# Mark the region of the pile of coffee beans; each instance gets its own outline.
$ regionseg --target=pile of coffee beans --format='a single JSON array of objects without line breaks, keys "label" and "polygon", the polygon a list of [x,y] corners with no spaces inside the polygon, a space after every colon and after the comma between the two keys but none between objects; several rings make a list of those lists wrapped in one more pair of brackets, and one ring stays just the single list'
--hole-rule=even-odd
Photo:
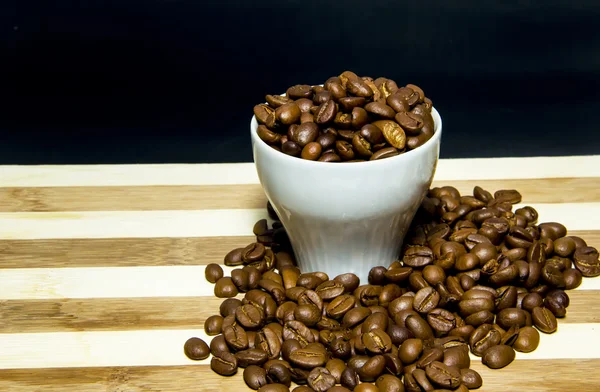
[{"label": "pile of coffee beans", "polygon": [[297,268],[289,241],[270,204],[267,209],[275,222],[270,228],[265,220],[258,221],[253,229],[258,241],[228,253],[223,260],[227,266],[238,266],[226,277],[218,263],[206,267],[206,279],[214,284],[215,295],[224,299],[217,314],[208,318],[204,326],[206,334],[213,337],[209,347],[196,337],[184,344],[184,353],[193,359],[205,359],[211,351],[211,369],[221,376],[231,376],[243,368],[243,379],[250,388],[261,391],[289,391],[293,382],[298,385],[293,391],[375,392],[465,391],[481,387],[482,377],[470,367],[470,353],[481,358],[482,363],[493,369],[503,368],[514,360],[516,351],[526,353],[534,351],[539,346],[540,332],[547,334],[557,332],[559,318],[565,317],[569,302],[568,290],[578,287],[584,277],[600,276],[599,252],[579,237],[567,235],[567,229],[558,222],[538,223],[538,212],[530,206],[513,210],[513,204],[521,203],[521,195],[516,190],[500,190],[493,194],[477,186],[472,195],[462,196],[453,186],[430,189],[414,219],[399,259],[390,265],[373,267],[364,285],[352,272],[333,277],[321,272],[303,273]]},{"label": "pile of coffee beans", "polygon": [[361,77],[350,71],[346,71],[337,76],[327,79],[323,85],[296,85],[288,88],[285,95],[266,95],[266,102],[254,106],[254,114],[259,124],[257,131],[258,136],[273,148],[286,154],[308,160],[327,162],[354,162],[387,158],[412,150],[422,145],[434,135],[434,122],[431,115],[432,103],[420,87],[412,83],[400,88],[394,80],[381,77],[376,79],[367,76]]}]

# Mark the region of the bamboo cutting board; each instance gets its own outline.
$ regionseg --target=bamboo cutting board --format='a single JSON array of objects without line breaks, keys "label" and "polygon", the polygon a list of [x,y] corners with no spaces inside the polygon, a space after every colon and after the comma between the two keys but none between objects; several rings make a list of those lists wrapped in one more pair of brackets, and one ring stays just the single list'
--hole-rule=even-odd
[{"label": "bamboo cutting board", "polygon": [[[210,340],[203,332],[203,321],[216,312],[221,301],[212,297],[213,286],[204,281],[204,265],[213,262],[221,263],[227,251],[253,242],[252,227],[256,220],[266,217],[265,200],[253,164],[69,166],[0,166],[0,391],[199,391],[248,390],[239,373],[227,379],[211,372],[207,361],[194,362],[183,356],[183,343],[194,335]],[[523,204],[535,206],[542,221],[558,221],[566,225],[570,234],[582,236],[590,245],[600,249],[600,156],[440,160],[434,186],[452,185],[469,195],[476,184],[492,192],[503,187],[517,189],[523,194]],[[600,391],[600,279],[586,279],[579,289],[568,292],[572,301],[566,318],[560,320],[557,334],[543,336],[538,350],[529,354],[517,353],[517,360],[505,369],[491,371],[474,358],[472,366],[482,374],[485,384],[479,391]]]}]

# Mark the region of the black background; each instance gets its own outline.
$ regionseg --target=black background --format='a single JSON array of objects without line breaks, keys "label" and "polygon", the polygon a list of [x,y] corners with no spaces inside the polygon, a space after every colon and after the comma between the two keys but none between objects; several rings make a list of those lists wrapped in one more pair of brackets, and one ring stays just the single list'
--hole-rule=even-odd
[{"label": "black background", "polygon": [[0,4],[0,164],[200,162],[237,162],[253,160],[249,143],[249,122],[254,104],[262,102],[265,94],[283,93],[289,85],[300,83],[316,84],[349,68],[360,75],[391,77],[399,83],[420,84],[440,112],[444,122],[442,157],[474,157],[599,154],[600,136],[596,118],[600,108],[600,1],[502,1],[491,0],[439,1],[219,1],[144,0],[22,1]]}]

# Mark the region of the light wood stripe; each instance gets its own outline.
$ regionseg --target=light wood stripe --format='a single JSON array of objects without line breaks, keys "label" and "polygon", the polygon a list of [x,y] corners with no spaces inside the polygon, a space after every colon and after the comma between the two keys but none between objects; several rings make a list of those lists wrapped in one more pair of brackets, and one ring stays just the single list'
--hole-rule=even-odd
[{"label": "light wood stripe", "polygon": [[[73,298],[168,297],[213,296],[213,286],[206,281],[204,274],[205,266],[156,266],[154,267],[99,267],[77,268],[60,268],[52,269],[44,268],[14,269],[4,269],[0,275],[0,299],[52,299]],[[227,276],[233,267],[223,266]]]},{"label": "light wood stripe", "polygon": [[158,211],[122,211],[106,212],[102,211],[84,212],[44,212],[0,213],[0,239],[34,239],[57,238],[138,238],[173,237],[209,237],[250,235],[255,221],[267,217],[267,209],[241,209],[233,210]]},{"label": "light wood stripe", "polygon": [[[205,281],[204,272],[205,266],[155,266],[153,267],[95,267],[46,269],[48,268],[10,269],[4,269],[0,275],[0,299],[9,300],[61,299],[66,298],[115,298],[128,297],[133,298],[166,297],[213,296],[213,286]],[[577,290],[600,290],[600,279],[585,278],[582,286]],[[226,275],[230,274],[232,267],[223,266]]]},{"label": "light wood stripe", "polygon": [[[66,239],[18,240],[0,240],[0,268],[48,268],[71,267],[130,266],[200,265],[206,265],[212,263],[222,263],[227,252],[235,248],[244,247],[255,240],[255,236],[223,236],[219,237],[150,238]],[[600,245],[600,231],[597,236]]]},{"label": "light wood stripe", "polygon": [[[250,236],[195,237],[177,238],[139,238],[59,239],[23,240],[0,240],[0,268],[39,268],[139,266],[192,265],[206,265],[210,263],[223,263],[223,259],[227,252],[238,247],[243,247],[254,241],[256,237]],[[569,234],[579,236],[585,239],[589,245],[600,249],[600,230],[598,231],[569,231]]]},{"label": "light wood stripe", "polygon": [[[0,239],[38,239],[61,238],[129,238],[179,237],[205,237],[250,235],[254,222],[268,216],[265,208],[258,209],[174,211],[105,211],[0,213]],[[594,203],[564,203],[554,204],[534,203],[530,204],[538,210],[541,222],[558,221],[571,230],[593,230],[600,229],[600,202]],[[514,205],[518,208],[527,204]]]},{"label": "light wood stripe", "polygon": [[[231,184],[227,185],[184,186],[160,186],[52,187],[0,188],[0,211],[7,212],[89,211],[182,210],[211,209],[265,208],[267,200],[260,184]],[[517,189],[522,193],[524,202],[533,203],[561,203],[594,202],[600,201],[600,177],[584,178],[522,179],[464,181],[435,181],[432,186],[454,186],[464,195],[472,195],[474,186],[478,185],[492,192],[501,189]]]},{"label": "light wood stripe", "polygon": [[[6,369],[29,368],[118,366],[166,366],[209,363],[209,359],[195,362],[187,358],[182,351],[183,345],[188,338],[195,336],[202,338],[208,343],[212,338],[205,335],[203,329],[177,330],[156,330],[59,332],[7,334],[0,334],[0,345],[2,352],[0,359],[0,368]],[[561,324],[557,333],[549,335],[542,334],[538,350],[528,354],[517,353],[517,359],[539,360],[544,359],[591,359],[597,357],[597,346],[600,341],[600,324]]]},{"label": "light wood stripe", "polygon": [[[249,390],[242,378],[242,370],[232,377],[222,377],[213,373],[207,365],[190,366],[162,366],[117,367],[28,369],[0,370],[0,389],[15,392],[27,392],[43,390],[49,392],[92,392],[121,391],[133,392],[152,391],[172,391],[191,392],[204,391],[213,392]],[[597,392],[600,376],[597,371],[600,366],[600,359],[570,360],[552,359],[554,360],[517,360],[504,369],[494,370],[488,369],[477,360],[472,362],[472,367],[482,375],[485,384],[476,391],[485,392],[525,391],[530,392],[564,392],[568,391],[587,392]]]},{"label": "light wood stripe", "polygon": [[[218,313],[219,307],[223,300],[215,297],[166,297],[161,298],[112,298],[21,300],[4,300],[0,302],[0,333],[64,332],[71,331],[99,331],[161,329],[202,329],[206,318]],[[600,323],[600,304],[598,300],[600,290],[575,290],[568,292],[571,300],[567,317],[560,319],[560,324]],[[242,293],[237,298],[243,298]]]},{"label": "light wood stripe", "polygon": [[[255,184],[259,182],[254,163],[240,163],[238,164],[165,164],[143,165],[76,165],[0,166],[0,186],[5,187],[91,186],[142,186],[165,185],[211,185],[234,184]],[[471,180],[520,179],[574,177],[600,177],[600,154],[591,156],[495,158],[441,159],[436,171],[436,181],[456,180]]]}]

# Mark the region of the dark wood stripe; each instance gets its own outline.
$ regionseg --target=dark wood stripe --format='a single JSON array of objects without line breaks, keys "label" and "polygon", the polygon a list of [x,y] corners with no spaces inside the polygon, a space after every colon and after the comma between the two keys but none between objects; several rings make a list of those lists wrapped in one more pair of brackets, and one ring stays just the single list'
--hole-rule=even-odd
[{"label": "dark wood stripe", "polygon": [[[140,266],[189,265],[204,265],[215,262],[222,263],[225,255],[232,249],[245,246],[256,239],[252,236],[226,236],[222,237],[147,238],[72,239],[12,240],[0,240],[0,268],[38,268],[83,267]],[[571,231],[569,235],[577,235],[585,239],[589,245],[600,249],[600,231]]]},{"label": "dark wood stripe", "polygon": [[43,268],[121,266],[154,266],[177,265],[204,265],[215,262],[222,263],[227,252],[237,247],[245,246],[256,239],[252,236],[227,236],[221,237],[159,238],[122,238],[100,239],[53,239],[31,240],[0,240],[0,268]]},{"label": "dark wood stripe", "polygon": [[[50,392],[141,391],[165,391],[191,392],[204,391],[213,392],[249,390],[242,378],[242,368],[232,377],[219,376],[212,372],[207,364],[184,366],[99,367],[85,368],[65,368],[19,369],[0,370],[0,390],[15,392],[28,392],[41,390]],[[488,369],[478,361],[472,361],[472,367],[482,375],[485,384],[477,391],[488,392],[520,391],[535,392],[563,392],[567,391],[588,392],[597,392],[600,381],[600,374],[596,371],[600,365],[600,359],[572,360],[562,359],[550,360],[519,360],[502,369],[496,370]]]},{"label": "dark wood stripe", "polygon": [[[88,187],[0,187],[0,212],[85,211],[144,210],[186,210],[209,209],[242,209],[264,208],[266,203],[264,192],[259,184],[242,184],[236,185],[176,186],[110,186]],[[594,202],[600,201],[600,178],[585,178],[522,179],[459,181],[435,181],[433,186],[453,185],[463,194],[471,194],[476,184],[492,192],[499,189],[517,189],[522,193],[524,202],[531,203],[561,203]]]},{"label": "dark wood stripe", "polygon": [[[109,298],[32,300],[10,300],[0,301],[0,333],[58,332],[73,331],[134,330],[151,329],[202,329],[207,318],[219,312],[219,307],[223,300],[215,297],[171,297],[167,298]],[[571,300],[567,316],[559,320],[560,324],[569,323],[600,323],[600,303],[598,299],[600,291],[590,290],[574,290],[568,292]]]}]

